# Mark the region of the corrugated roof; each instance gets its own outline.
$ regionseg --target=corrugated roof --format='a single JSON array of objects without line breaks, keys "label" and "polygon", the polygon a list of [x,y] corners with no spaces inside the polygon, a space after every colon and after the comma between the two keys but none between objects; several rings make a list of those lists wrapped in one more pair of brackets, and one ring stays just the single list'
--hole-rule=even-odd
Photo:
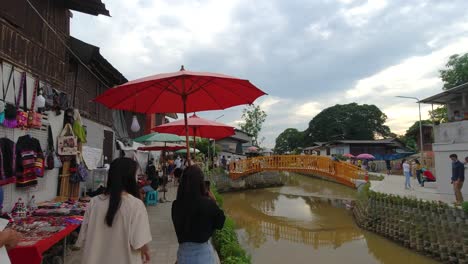
[{"label": "corrugated roof", "polygon": [[56,3],[60,5],[69,9],[88,14],[97,16],[98,15],[103,15],[110,16],[109,12],[106,8],[104,3],[100,0],[55,0]]},{"label": "corrugated roof", "polygon": [[328,142],[327,144],[339,143],[344,144],[386,144],[393,143],[395,140],[395,138],[387,138],[389,139],[371,140],[336,140]]},{"label": "corrugated roof", "polygon": [[455,101],[461,97],[464,93],[468,93],[468,83],[467,83],[460,85],[432,96],[425,99],[421,100],[421,103],[432,104],[446,104],[450,102]]}]

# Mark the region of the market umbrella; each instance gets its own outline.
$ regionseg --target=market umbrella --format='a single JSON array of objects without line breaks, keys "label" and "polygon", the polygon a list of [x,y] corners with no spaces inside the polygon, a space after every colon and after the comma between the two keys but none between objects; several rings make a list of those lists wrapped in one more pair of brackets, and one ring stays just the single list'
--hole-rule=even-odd
[{"label": "market umbrella", "polygon": [[186,140],[177,135],[168,133],[149,133],[151,134],[144,135],[137,138],[133,140],[133,141],[141,143],[162,142],[182,142]]},{"label": "market umbrella", "polygon": [[[224,124],[198,117],[195,113],[189,117],[187,121],[188,131],[188,135],[194,137],[194,144],[196,144],[195,137],[208,138],[218,140],[235,134],[234,127],[229,126]],[[185,135],[186,131],[186,126],[184,120],[177,121],[168,123],[152,128],[153,131],[176,134],[177,135]]]},{"label": "market umbrella", "polygon": [[349,153],[347,153],[343,155],[344,157],[349,158],[355,158],[355,156]]},{"label": "market umbrella", "polygon": [[146,146],[139,147],[138,150],[145,151],[173,151],[183,149],[187,148],[186,147],[186,145],[182,144],[171,143],[161,142],[157,142]]},{"label": "market umbrella", "polygon": [[[185,154],[187,153],[187,149],[185,148],[183,149],[182,149],[175,151],[175,153],[180,154]],[[198,149],[194,148],[190,148],[190,152],[196,153],[200,153],[200,151]]]},{"label": "market umbrella", "polygon": [[360,154],[355,158],[360,159],[365,159],[372,160],[376,158],[373,155],[365,153],[361,154]]},{"label": "market umbrella", "polygon": [[[220,110],[239,105],[246,104],[251,104],[259,97],[266,94],[247,80],[221,74],[202,72],[198,72],[186,71],[182,65],[179,72],[168,73],[155,75],[135,80],[105,91],[105,92],[93,100],[104,105],[109,108],[142,113],[184,113],[186,131],[185,135],[187,148],[188,148],[188,134],[187,113],[210,110]],[[187,160],[189,157],[189,153],[187,153]]]},{"label": "market umbrella", "polygon": [[251,146],[247,148],[247,151],[250,152],[258,152],[258,148],[254,146]]}]

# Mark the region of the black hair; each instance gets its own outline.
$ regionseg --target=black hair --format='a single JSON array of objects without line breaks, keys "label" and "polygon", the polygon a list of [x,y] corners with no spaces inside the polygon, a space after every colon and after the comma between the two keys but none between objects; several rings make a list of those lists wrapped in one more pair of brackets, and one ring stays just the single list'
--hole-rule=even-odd
[{"label": "black hair", "polygon": [[421,164],[420,163],[418,159],[415,159],[415,163],[417,164]]},{"label": "black hair", "polygon": [[184,228],[186,232],[190,232],[190,228],[192,223],[192,219],[191,218],[195,213],[198,207],[198,203],[205,197],[206,193],[206,189],[204,181],[204,175],[201,169],[197,165],[193,165],[186,168],[183,172],[182,178],[178,188],[177,195],[177,201],[180,206],[177,214],[180,219],[184,224]]},{"label": "black hair", "polygon": [[174,171],[174,177],[176,178],[180,178],[180,177],[182,174],[183,170],[180,168],[176,168]]},{"label": "black hair", "polygon": [[204,180],[205,186],[208,192],[210,189],[211,182],[209,180],[205,180],[205,182]]},{"label": "black hair", "polygon": [[120,207],[122,198],[122,192],[126,192],[139,199],[139,194],[136,179],[137,163],[133,159],[122,157],[124,158],[118,158],[111,162],[108,174],[107,187],[105,194],[110,196],[109,207],[105,219],[106,224],[111,228],[115,216],[117,212]]},{"label": "black hair", "polygon": [[458,159],[458,158],[457,154],[452,154],[448,157],[453,158]]},{"label": "black hair", "polygon": [[402,159],[401,165],[402,164],[406,162],[406,159]]}]

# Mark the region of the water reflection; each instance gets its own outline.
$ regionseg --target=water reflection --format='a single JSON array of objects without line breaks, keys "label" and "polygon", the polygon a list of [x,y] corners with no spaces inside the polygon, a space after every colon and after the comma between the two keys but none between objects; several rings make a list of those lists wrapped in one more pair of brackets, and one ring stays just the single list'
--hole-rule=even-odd
[{"label": "water reflection", "polygon": [[344,208],[356,195],[352,189],[332,183],[298,175],[290,175],[287,186],[277,188],[254,190],[224,195],[226,212],[235,220],[239,228],[238,232],[241,242],[253,257],[253,263],[312,263],[341,263],[345,260],[349,263],[405,263],[409,260],[413,263],[430,263],[431,260],[400,247],[384,239],[363,231],[356,226],[349,211]]}]

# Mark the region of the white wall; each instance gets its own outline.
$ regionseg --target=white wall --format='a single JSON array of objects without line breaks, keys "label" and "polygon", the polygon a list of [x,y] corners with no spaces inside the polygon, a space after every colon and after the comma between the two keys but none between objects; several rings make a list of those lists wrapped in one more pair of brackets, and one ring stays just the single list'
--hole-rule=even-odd
[{"label": "white wall", "polygon": [[[350,146],[347,144],[343,144],[341,145],[337,145],[330,148],[330,154],[346,154],[350,153]],[[339,153],[339,150],[343,150],[344,151],[343,153]]]},{"label": "white wall", "polygon": [[[441,194],[443,196],[449,200],[455,201],[453,187],[450,183],[450,179],[452,175],[452,163],[449,157],[450,154],[457,154],[460,161],[463,162],[464,158],[468,156],[468,143],[451,144],[435,143],[433,145],[435,164],[435,168],[437,183],[438,190]],[[466,180],[462,190],[465,200],[468,200],[468,183]],[[468,177],[468,170],[465,170],[465,176]]]}]

